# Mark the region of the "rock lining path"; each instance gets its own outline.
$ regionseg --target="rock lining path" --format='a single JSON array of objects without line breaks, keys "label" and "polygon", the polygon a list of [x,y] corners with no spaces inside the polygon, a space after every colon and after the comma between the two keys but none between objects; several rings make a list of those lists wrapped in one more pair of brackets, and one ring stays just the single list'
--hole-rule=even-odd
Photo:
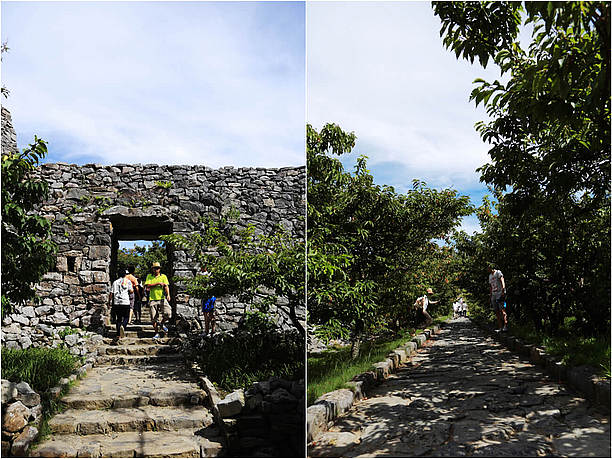
[{"label": "rock lining path", "polygon": [[[113,345],[110,338],[104,338],[105,345],[100,347],[96,366],[88,372],[86,378],[78,382],[62,400],[68,408],[48,421],[53,435],[31,452],[31,456],[50,457],[211,457],[220,455],[223,450],[223,440],[210,412],[204,405],[207,396],[187,369],[177,347],[178,342],[175,338],[152,339],[154,332],[151,325],[129,325],[120,345]],[[143,308],[143,322],[150,318]]]},{"label": "rock lining path", "polygon": [[541,369],[513,354],[481,331],[465,317],[449,322],[436,338],[410,361],[369,394],[369,398],[357,402],[349,412],[337,419],[332,427],[309,445],[309,457],[457,457],[461,456],[508,457],[564,456],[595,457],[610,457],[610,419],[577,393],[547,377]]}]

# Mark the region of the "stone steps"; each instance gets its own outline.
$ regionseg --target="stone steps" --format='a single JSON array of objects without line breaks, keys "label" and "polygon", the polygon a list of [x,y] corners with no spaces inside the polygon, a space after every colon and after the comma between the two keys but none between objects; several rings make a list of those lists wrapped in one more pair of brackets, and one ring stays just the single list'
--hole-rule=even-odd
[{"label": "stone steps", "polygon": [[[156,339],[150,338],[126,337],[121,339],[120,346],[153,344],[151,345],[167,345],[180,344],[180,339],[176,337],[164,337]],[[103,339],[104,344],[114,344],[113,347],[117,347],[114,338],[107,337]]]},{"label": "stone steps", "polygon": [[170,354],[176,353],[179,349],[177,345],[161,344],[137,344],[138,342],[131,344],[124,344],[123,339],[119,345],[100,346],[99,350],[101,354],[112,355],[135,356],[148,356]]},{"label": "stone steps", "polygon": [[183,429],[199,429],[211,426],[213,422],[213,418],[209,410],[200,405],[187,407],[183,406],[161,407],[148,405],[137,408],[118,408],[106,410],[81,410],[69,409],[57,415],[48,422],[52,434],[76,434],[80,435],[107,434],[114,432],[143,431],[164,431]]},{"label": "stone steps", "polygon": [[189,429],[190,430],[172,431],[124,432],[108,434],[96,434],[83,436],[77,435],[58,435],[43,443],[29,453],[33,457],[216,457],[220,455],[224,446],[218,437],[208,439],[197,430]]},{"label": "stone steps", "polygon": [[124,365],[129,365],[159,362],[182,362],[184,357],[180,354],[168,353],[170,354],[150,355],[102,355],[97,357],[96,364],[98,366],[111,365],[115,366]]},{"label": "stone steps", "polygon": [[[215,457],[223,454],[225,439],[214,424],[212,413],[205,407],[206,393],[185,366],[183,356],[178,353],[180,341],[177,337],[153,339],[154,330],[150,324],[134,324],[127,327],[126,337],[116,343],[108,336],[99,348],[96,366],[87,372],[87,377],[78,382],[62,400],[67,410],[48,420],[52,435],[30,454],[35,457]],[[114,327],[108,328],[114,336]]]}]

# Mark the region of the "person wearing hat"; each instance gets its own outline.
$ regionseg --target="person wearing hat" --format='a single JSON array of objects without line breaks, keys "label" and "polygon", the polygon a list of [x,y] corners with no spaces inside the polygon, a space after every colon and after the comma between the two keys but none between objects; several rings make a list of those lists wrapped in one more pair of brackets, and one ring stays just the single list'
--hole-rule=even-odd
[{"label": "person wearing hat", "polygon": [[420,308],[422,313],[424,316],[426,321],[424,325],[426,327],[430,325],[433,321],[432,317],[431,317],[427,311],[428,304],[437,304],[439,301],[432,301],[428,299],[427,294],[433,294],[433,289],[429,288],[426,290],[426,294],[418,298],[414,304],[415,307]]},{"label": "person wearing hat", "polygon": [[160,338],[158,323],[165,334],[169,331],[164,323],[170,318],[171,312],[170,300],[169,283],[165,274],[161,274],[161,266],[159,262],[152,263],[152,270],[153,274],[148,274],[145,281],[144,286],[148,292],[149,304],[153,325],[156,333],[154,337],[156,339]]}]

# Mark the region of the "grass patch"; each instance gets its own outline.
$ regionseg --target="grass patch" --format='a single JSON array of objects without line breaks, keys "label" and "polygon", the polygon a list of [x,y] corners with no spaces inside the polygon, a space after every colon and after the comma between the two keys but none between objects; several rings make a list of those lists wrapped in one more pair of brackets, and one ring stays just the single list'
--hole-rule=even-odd
[{"label": "grass patch", "polygon": [[[350,347],[338,348],[334,350],[325,351],[318,355],[309,357],[307,361],[308,375],[307,393],[308,405],[312,404],[316,399],[325,393],[342,388],[348,388],[347,384],[355,375],[371,370],[373,364],[385,359],[390,352],[408,341],[415,335],[421,333],[423,329],[407,329],[390,338],[381,338],[365,342],[361,346],[360,357],[352,361],[350,354]],[[448,319],[452,314],[435,318],[433,323],[440,323]]]},{"label": "grass patch", "polygon": [[559,332],[559,336],[552,336],[536,331],[534,327],[527,324],[512,325],[511,330],[512,334],[530,343],[543,347],[550,354],[560,359],[565,365],[572,366],[587,365],[595,368],[599,375],[610,378],[610,370],[611,348],[610,336],[585,337],[575,334],[570,325],[571,321],[567,321]]},{"label": "grass patch", "polygon": [[[555,336],[542,332],[538,332],[531,323],[515,323],[509,318],[510,333],[528,343],[542,347],[551,355],[556,357],[563,363],[569,366],[587,365],[593,367],[599,375],[607,378],[611,378],[611,344],[610,335],[584,337],[575,325],[575,317],[567,317]],[[493,313],[483,308],[476,318],[497,328],[497,322]]]},{"label": "grass patch", "polygon": [[64,410],[67,406],[60,400],[76,382],[74,381],[63,387],[58,398],[52,398],[48,391],[51,388],[57,386],[62,378],[68,377],[81,362],[80,358],[71,354],[67,348],[44,348],[12,349],[2,348],[2,357],[1,361],[2,377],[14,382],[26,381],[32,389],[41,395],[42,417],[38,425],[39,434],[37,440],[31,445],[32,449],[51,435],[49,420],[56,414]]},{"label": "grass patch", "polygon": [[43,393],[52,387],[56,386],[62,378],[68,377],[80,362],[80,358],[70,354],[69,350],[65,348],[44,348],[12,349],[2,348],[1,355],[2,378],[15,382],[26,381],[32,389],[39,393]]}]

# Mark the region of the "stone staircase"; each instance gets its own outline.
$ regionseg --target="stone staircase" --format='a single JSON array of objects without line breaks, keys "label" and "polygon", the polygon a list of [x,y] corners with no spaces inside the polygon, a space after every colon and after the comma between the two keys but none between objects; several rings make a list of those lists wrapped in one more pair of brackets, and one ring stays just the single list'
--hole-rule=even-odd
[{"label": "stone staircase", "polygon": [[175,338],[152,339],[155,333],[148,314],[143,308],[142,325],[128,325],[125,336],[118,345],[112,342],[115,335],[114,325],[108,328],[108,335],[100,349],[96,365],[62,400],[67,408],[48,421],[52,435],[29,454],[35,457],[214,457],[222,455],[224,450],[223,436],[215,425],[211,412],[205,407],[206,395],[186,367],[178,348],[179,341]]}]

